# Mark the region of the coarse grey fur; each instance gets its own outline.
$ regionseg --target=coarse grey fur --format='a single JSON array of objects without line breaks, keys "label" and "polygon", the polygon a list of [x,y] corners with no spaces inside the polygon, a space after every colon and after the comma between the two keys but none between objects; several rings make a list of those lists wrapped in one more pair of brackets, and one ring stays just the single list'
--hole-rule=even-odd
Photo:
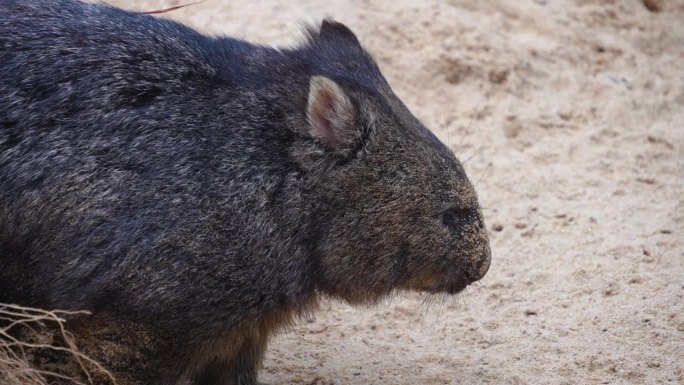
[{"label": "coarse grey fur", "polygon": [[358,303],[371,303],[400,288],[455,294],[484,275],[489,267],[490,253],[485,227],[474,190],[454,154],[414,117],[392,91],[373,60],[346,26],[329,20],[307,30],[307,40],[296,48],[276,49],[225,37],[206,37],[173,21],[70,0],[0,0],[0,301],[47,308],[91,310],[94,315],[83,322],[89,332],[105,325],[136,353],[140,371],[109,364],[129,384],[253,384],[270,335],[293,318],[314,308],[320,294]]}]

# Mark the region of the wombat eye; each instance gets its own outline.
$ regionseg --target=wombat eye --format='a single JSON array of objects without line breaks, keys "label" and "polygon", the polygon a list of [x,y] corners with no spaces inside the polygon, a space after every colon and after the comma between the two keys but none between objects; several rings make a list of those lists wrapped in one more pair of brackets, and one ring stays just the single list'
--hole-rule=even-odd
[{"label": "wombat eye", "polygon": [[442,222],[445,226],[452,228],[457,228],[469,218],[472,211],[471,209],[464,209],[452,207],[444,211],[441,216]]}]

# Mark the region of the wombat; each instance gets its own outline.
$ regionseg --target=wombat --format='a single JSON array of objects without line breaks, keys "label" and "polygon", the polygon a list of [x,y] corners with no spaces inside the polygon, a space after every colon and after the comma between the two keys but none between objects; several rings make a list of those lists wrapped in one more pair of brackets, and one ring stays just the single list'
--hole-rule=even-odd
[{"label": "wombat", "polygon": [[45,308],[91,310],[92,328],[106,321],[120,332],[119,338],[138,349],[135,361],[145,362],[145,375],[129,375],[129,382],[143,384],[254,384],[268,340],[279,328],[314,308],[321,295],[342,299],[354,304],[375,302],[392,292],[403,289],[456,294],[488,272],[491,251],[476,194],[458,159],[398,100],[377,65],[350,29],[330,19],[306,30],[306,40],[295,48],[271,48],[227,37],[207,37],[173,21],[72,0],[0,0],[0,301]]}]

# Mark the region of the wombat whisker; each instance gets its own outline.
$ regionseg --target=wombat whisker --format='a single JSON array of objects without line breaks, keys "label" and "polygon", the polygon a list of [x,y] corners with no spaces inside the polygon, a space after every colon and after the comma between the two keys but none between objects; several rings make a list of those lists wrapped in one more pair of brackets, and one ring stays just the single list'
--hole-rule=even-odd
[{"label": "wombat whisker", "polygon": [[460,294],[458,294],[452,297],[449,301],[451,306],[453,306],[453,308],[457,310],[460,309],[461,306],[460,301]]},{"label": "wombat whisker", "polygon": [[491,166],[495,157],[495,155],[492,156],[492,157],[485,168],[475,184],[474,187],[477,187]]},{"label": "wombat whisker", "polygon": [[476,115],[473,115],[471,118],[461,139],[456,147],[456,150],[459,151],[459,157],[460,155],[461,147],[466,137],[468,136],[471,125]]},{"label": "wombat whisker", "polygon": [[467,291],[463,291],[465,292],[459,293],[458,298],[460,304],[461,302],[463,310],[464,309],[468,309],[468,304],[466,299],[467,295]]},{"label": "wombat whisker", "polygon": [[453,150],[452,145],[451,137],[452,137],[451,133],[451,129],[447,126],[446,131],[447,129],[447,146],[448,148]]},{"label": "wombat whisker", "polygon": [[467,139],[465,145],[467,145],[470,139],[470,136],[472,136],[472,132],[470,132],[470,128],[472,124],[474,119],[479,116],[479,108],[482,102],[483,101],[479,101],[475,109],[475,113],[471,118],[465,132],[463,137],[461,139],[458,146],[457,147],[459,152],[458,156],[460,159],[462,150],[461,145],[462,145],[464,140],[467,136]]},{"label": "wombat whisker", "polygon": [[426,308],[426,297],[421,294],[422,297],[418,305],[417,310],[416,321],[421,321],[419,320],[423,319],[423,315]]},{"label": "wombat whisker", "polygon": [[436,315],[436,322],[437,320],[438,322],[443,310],[446,300],[446,296],[444,293],[440,293],[436,296],[438,297],[438,301]]},{"label": "wombat whisker", "polygon": [[[435,320],[438,321],[439,319],[446,310],[444,309],[449,309],[453,306],[458,309],[460,305],[459,301],[462,296],[460,293],[455,295],[444,292],[438,292],[436,293],[422,293],[422,299],[419,306],[419,319],[425,317],[429,314],[428,312],[435,314]],[[432,310],[435,308],[436,306],[436,310]]]},{"label": "wombat whisker", "polygon": [[480,281],[476,281],[480,286],[481,287],[488,293],[492,293],[491,292],[487,286],[482,282]]},{"label": "wombat whisker", "polygon": [[138,12],[141,14],[145,14],[149,15],[154,14],[160,14],[169,12],[183,8],[195,5],[203,2],[206,0],[199,0],[192,3],[184,4],[157,10]]},{"label": "wombat whisker", "polygon": [[421,293],[421,300],[420,300],[418,309],[420,314],[422,314],[422,312],[427,305],[428,307],[428,304],[430,300],[431,294]]},{"label": "wombat whisker", "polygon": [[471,155],[467,158],[465,160],[461,161],[461,164],[464,165],[470,160],[476,156],[479,152],[481,150],[477,149],[476,150],[472,155]]},{"label": "wombat whisker", "polygon": [[437,298],[437,294],[431,293],[426,293],[423,299],[419,308],[419,313],[422,318],[423,314],[427,315],[429,310],[434,304],[435,303]]},{"label": "wombat whisker", "polygon": [[390,292],[383,298],[381,298],[378,304],[381,308],[382,307],[385,312],[389,312],[399,294],[396,290],[394,290]]},{"label": "wombat whisker", "polygon": [[441,312],[441,309],[447,308],[446,309],[450,308],[448,307],[452,294],[442,293],[442,296],[440,306],[440,313],[438,313],[438,317]]},{"label": "wombat whisker", "polygon": [[469,286],[468,288],[467,286],[463,293],[463,297],[464,305],[467,309],[468,305],[466,297],[470,296],[472,288]]}]

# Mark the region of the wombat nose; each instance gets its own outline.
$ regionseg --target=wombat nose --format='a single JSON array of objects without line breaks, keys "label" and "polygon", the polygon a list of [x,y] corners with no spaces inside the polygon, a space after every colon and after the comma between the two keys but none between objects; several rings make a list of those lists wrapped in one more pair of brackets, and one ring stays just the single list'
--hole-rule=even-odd
[{"label": "wombat nose", "polygon": [[462,208],[452,207],[442,212],[441,220],[444,225],[452,230],[458,231],[462,230],[462,227],[467,224],[472,222],[473,218],[477,217],[477,211],[471,208]]},{"label": "wombat nose", "polygon": [[489,269],[491,262],[491,253],[489,245],[487,245],[485,250],[479,259],[479,260],[473,269],[466,269],[464,273],[465,277],[469,284],[477,281],[483,278],[486,274]]}]

